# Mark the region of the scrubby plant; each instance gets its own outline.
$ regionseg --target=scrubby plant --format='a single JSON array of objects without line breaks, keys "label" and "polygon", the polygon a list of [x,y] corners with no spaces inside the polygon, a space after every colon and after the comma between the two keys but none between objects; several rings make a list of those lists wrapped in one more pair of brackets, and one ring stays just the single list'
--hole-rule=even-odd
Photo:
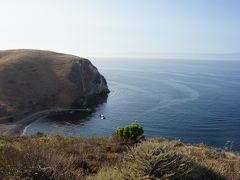
[{"label": "scrubby plant", "polygon": [[47,136],[38,134],[38,136],[26,137],[13,137],[9,136],[5,137],[0,137],[0,179],[12,179],[16,180],[39,179],[71,179],[73,180],[84,179],[89,175],[97,173],[105,164],[114,166],[122,156],[123,151],[125,151],[124,146],[116,144],[111,137],[81,137],[77,136],[67,137],[62,137],[57,135]]},{"label": "scrubby plant", "polygon": [[201,148],[184,144],[179,146],[179,142],[172,141],[162,138],[153,138],[147,139],[130,147],[128,143],[116,141],[113,137],[81,137],[77,136],[67,137],[61,137],[55,134],[54,136],[30,137],[0,136],[0,179],[25,179],[60,179],[99,179],[101,180],[136,179],[223,179],[240,180],[240,155],[213,148]]},{"label": "scrubby plant", "polygon": [[46,135],[45,134],[41,132],[37,132],[33,137],[37,138],[46,137]]},{"label": "scrubby plant", "polygon": [[125,140],[131,140],[136,141],[141,139],[145,136],[143,136],[144,131],[142,127],[140,127],[138,123],[133,123],[127,126],[118,127],[115,132],[117,136],[119,136]]},{"label": "scrubby plant", "polygon": [[132,148],[124,157],[122,161],[116,166],[112,168],[102,169],[96,177],[97,180],[103,179],[107,180],[114,179],[160,179],[193,179],[197,177],[196,179],[222,179],[216,175],[212,172],[202,167],[198,164],[191,158],[187,156],[177,152],[175,148],[171,143],[167,142],[162,143],[145,141],[137,146]]},{"label": "scrubby plant", "polygon": [[0,139],[0,151],[4,149],[6,146],[6,142]]}]

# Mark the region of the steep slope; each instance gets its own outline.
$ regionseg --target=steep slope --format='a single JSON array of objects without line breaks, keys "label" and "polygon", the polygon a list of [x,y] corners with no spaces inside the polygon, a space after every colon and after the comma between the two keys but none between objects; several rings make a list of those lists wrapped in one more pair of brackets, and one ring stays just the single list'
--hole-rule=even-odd
[{"label": "steep slope", "polygon": [[52,108],[59,108],[70,107],[74,105],[80,107],[87,107],[90,103],[94,104],[94,97],[98,97],[105,95],[109,92],[106,80],[91,63],[89,60],[75,56],[47,51],[35,50],[8,50],[6,51],[0,51],[0,116],[3,121],[10,119],[15,119],[21,117],[26,114],[40,110]]}]

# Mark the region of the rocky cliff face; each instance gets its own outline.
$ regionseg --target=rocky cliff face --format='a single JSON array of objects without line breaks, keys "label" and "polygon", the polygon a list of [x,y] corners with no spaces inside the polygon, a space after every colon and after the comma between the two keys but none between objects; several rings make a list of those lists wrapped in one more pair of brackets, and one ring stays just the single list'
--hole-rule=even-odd
[{"label": "rocky cliff face", "polygon": [[15,118],[24,115],[24,113],[34,112],[40,110],[60,107],[60,108],[76,106],[81,107],[86,107],[90,104],[94,104],[97,97],[101,97],[109,92],[106,80],[98,71],[97,69],[89,60],[75,56],[47,51],[33,50],[9,50],[7,51],[0,51],[0,117],[11,115]]}]

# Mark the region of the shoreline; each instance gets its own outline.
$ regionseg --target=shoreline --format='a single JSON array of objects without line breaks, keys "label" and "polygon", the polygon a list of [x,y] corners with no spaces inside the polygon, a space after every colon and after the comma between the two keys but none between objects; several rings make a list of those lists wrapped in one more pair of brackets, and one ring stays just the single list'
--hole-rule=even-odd
[{"label": "shoreline", "polygon": [[64,113],[73,112],[86,112],[90,113],[93,111],[90,109],[69,109],[61,108],[57,108],[55,109],[49,109],[36,112],[31,114],[20,120],[14,122],[4,123],[0,123],[0,135],[5,135],[3,136],[12,135],[23,135],[24,137],[23,133],[26,127],[37,119],[49,116],[52,113],[59,113],[66,112]]},{"label": "shoreline", "polygon": [[23,136],[28,136],[26,134],[27,128],[31,125],[29,124],[26,126],[25,126],[20,135]]}]

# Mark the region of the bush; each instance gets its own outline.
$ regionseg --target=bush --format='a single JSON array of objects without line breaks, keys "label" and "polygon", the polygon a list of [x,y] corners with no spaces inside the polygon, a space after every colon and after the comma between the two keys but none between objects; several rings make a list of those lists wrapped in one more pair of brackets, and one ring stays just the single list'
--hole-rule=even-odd
[{"label": "bush", "polygon": [[46,135],[45,134],[41,132],[37,132],[33,137],[37,138],[46,137]]},{"label": "bush", "polygon": [[136,141],[144,137],[143,136],[144,131],[142,127],[140,127],[138,123],[132,123],[132,124],[127,126],[119,127],[116,129],[116,134],[125,140],[131,140]]},{"label": "bush", "polygon": [[190,157],[177,152],[173,145],[169,142],[161,142],[163,143],[144,141],[130,150],[124,157],[123,160],[114,167],[104,168],[96,175],[95,179],[98,180],[105,179],[103,180],[122,179],[143,179],[147,180],[158,179],[223,179],[213,172],[205,168],[204,168]]}]

